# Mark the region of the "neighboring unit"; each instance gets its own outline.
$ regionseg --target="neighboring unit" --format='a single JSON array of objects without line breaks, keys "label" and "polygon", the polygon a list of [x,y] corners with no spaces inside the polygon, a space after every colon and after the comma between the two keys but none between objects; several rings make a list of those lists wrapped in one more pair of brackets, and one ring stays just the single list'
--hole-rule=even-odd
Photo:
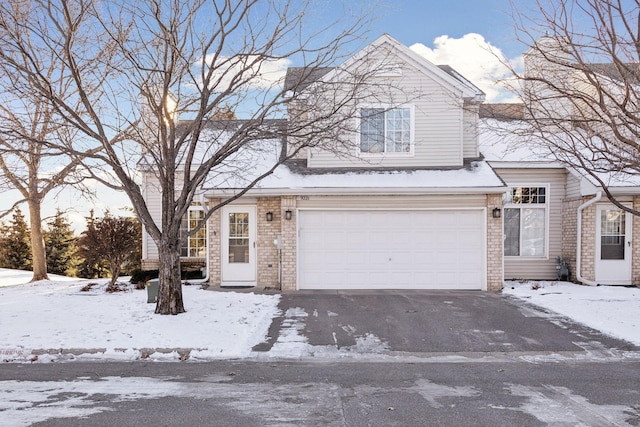
[{"label": "neighboring unit", "polygon": [[[637,211],[640,207],[640,180],[638,176],[611,170],[588,173],[573,151],[594,159],[600,157],[599,142],[610,130],[595,116],[597,105],[585,109],[582,98],[572,101],[558,94],[551,88],[557,88],[561,94],[584,94],[586,99],[599,98],[590,81],[610,83],[613,94],[621,84],[616,81],[615,68],[606,64],[582,64],[586,73],[571,65],[560,42],[550,37],[543,37],[537,44],[537,49],[530,49],[525,55],[525,104],[481,105],[482,127],[480,149],[485,158],[510,188],[504,199],[504,279],[557,279],[559,261],[568,262],[573,278],[583,284],[628,285],[640,283],[640,219],[616,206],[605,195],[605,190],[592,174],[607,184],[607,190],[622,204]],[[585,148],[576,141],[584,141],[590,144]],[[598,132],[586,132],[589,126]],[[548,59],[556,59],[552,65]],[[570,160],[574,166],[566,166]]]}]

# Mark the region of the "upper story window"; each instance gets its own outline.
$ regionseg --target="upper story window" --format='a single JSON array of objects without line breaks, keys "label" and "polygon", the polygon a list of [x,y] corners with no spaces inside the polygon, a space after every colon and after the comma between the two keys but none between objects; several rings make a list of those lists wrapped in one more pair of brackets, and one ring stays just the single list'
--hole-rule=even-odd
[{"label": "upper story window", "polygon": [[[193,234],[187,236],[186,239],[181,248],[181,257],[195,257],[202,258],[206,257],[206,248],[207,238],[205,225]],[[182,238],[196,228],[204,219],[204,212],[201,206],[191,206],[186,215],[182,217],[180,233]]]},{"label": "upper story window", "polygon": [[361,153],[375,154],[382,153],[396,153],[407,154],[412,152],[413,148],[413,112],[411,107],[401,107],[397,108],[360,108],[360,142],[359,147]]},{"label": "upper story window", "polygon": [[509,202],[504,209],[504,256],[535,257],[546,257],[547,245],[547,230],[548,198],[547,187],[517,187],[512,189]]}]

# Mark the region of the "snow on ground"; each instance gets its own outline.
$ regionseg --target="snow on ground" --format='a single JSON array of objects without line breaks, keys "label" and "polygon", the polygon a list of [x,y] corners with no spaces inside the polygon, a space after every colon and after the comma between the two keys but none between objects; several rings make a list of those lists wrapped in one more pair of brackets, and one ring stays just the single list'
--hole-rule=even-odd
[{"label": "snow on ground", "polygon": [[[12,286],[26,283],[31,280],[32,275],[32,271],[14,270],[4,268],[0,268],[0,287]],[[48,274],[50,280],[55,281],[78,281],[78,278],[73,278],[51,274]]]},{"label": "snow on ground", "polygon": [[[154,315],[155,304],[147,304],[147,290],[136,290],[130,285],[126,292],[105,293],[106,280],[52,280],[26,284],[31,277],[31,273],[0,269],[0,361],[30,359],[33,350],[77,349],[93,350],[82,355],[38,355],[38,361],[44,361],[58,358],[109,359],[127,360],[141,358],[177,360],[179,356],[171,349],[191,349],[190,358],[235,358],[248,356],[253,346],[265,340],[272,319],[279,314],[278,306],[279,296],[203,290],[200,286],[182,286],[186,313],[175,316]],[[80,289],[90,282],[99,283],[87,293]],[[168,349],[166,355],[159,350]]]},{"label": "snow on ground", "polygon": [[[32,360],[35,353],[39,362],[58,360],[91,359],[130,360],[148,358],[152,360],[176,360],[189,349],[190,360],[253,357],[251,349],[265,340],[273,318],[281,314],[278,308],[279,296],[239,292],[218,292],[202,289],[198,286],[182,286],[187,313],[176,316],[160,316],[153,313],[156,304],[147,304],[147,290],[136,290],[130,285],[126,292],[105,293],[106,280],[87,280],[56,277],[48,281],[29,283],[31,273],[0,268],[0,362]],[[505,282],[504,293],[524,300],[567,317],[607,334],[640,345],[640,289],[623,287],[588,287],[565,282],[514,282]],[[311,346],[300,332],[308,315],[303,309],[290,309],[284,315],[284,321],[278,338],[267,357],[285,358],[310,356],[345,357],[351,354],[383,355],[388,346],[374,336],[358,337],[355,348],[338,348],[334,346]],[[87,293],[80,289],[91,282],[99,283]]]},{"label": "snow on ground", "polygon": [[626,340],[640,346],[640,288],[634,287],[612,286],[584,286],[567,282],[527,282],[507,281],[502,292],[527,301],[546,309],[551,310],[608,335]]}]

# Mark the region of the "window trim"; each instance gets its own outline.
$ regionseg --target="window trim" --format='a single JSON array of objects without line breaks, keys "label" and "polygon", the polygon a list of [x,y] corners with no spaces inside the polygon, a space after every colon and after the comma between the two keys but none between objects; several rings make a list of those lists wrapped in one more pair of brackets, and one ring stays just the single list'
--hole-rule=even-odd
[{"label": "window trim", "polygon": [[[551,200],[550,183],[517,183],[515,184],[509,184],[509,191],[507,194],[508,199],[505,202],[503,206],[503,210],[512,208],[521,209],[527,207],[531,208],[537,205],[537,209],[545,209],[545,231],[544,236],[545,242],[544,254],[537,256],[515,255],[505,255],[505,246],[503,242],[503,257],[506,259],[527,261],[526,260],[536,261],[549,259],[549,244],[550,202]],[[514,189],[519,188],[545,188],[545,204],[531,204],[513,203],[510,198]],[[506,235],[504,225],[504,217],[503,219],[502,231],[503,235],[503,240],[506,240]],[[520,248],[522,248],[522,228],[520,228]],[[522,227],[522,223],[520,221],[520,227]]]},{"label": "window trim", "polygon": [[[376,103],[358,104],[356,111],[356,148],[357,156],[363,158],[369,158],[378,159],[381,157],[394,157],[403,158],[415,156],[415,108],[414,104],[402,104],[396,105]],[[361,111],[364,109],[373,109],[376,108],[385,110],[385,120],[386,118],[386,112],[395,109],[409,109],[409,114],[410,126],[409,130],[410,134],[409,143],[409,152],[390,152],[384,151],[376,153],[365,152],[361,151],[361,127],[362,123],[361,116]],[[384,146],[386,150],[386,135]]]},{"label": "window trim", "polygon": [[[195,234],[190,234],[191,228],[187,228],[187,237],[184,243],[180,247],[180,259],[206,259],[208,250],[208,221],[204,220],[205,222],[203,229],[204,231],[204,247],[203,245],[204,255],[202,256],[190,256],[190,245],[191,239],[195,237]],[[200,205],[193,205],[188,208],[186,215],[187,217],[187,226],[189,227],[190,213],[195,211],[199,211],[204,213],[204,208]],[[187,255],[183,257],[182,252],[185,247],[187,250]],[[181,235],[183,229],[181,225]]]}]

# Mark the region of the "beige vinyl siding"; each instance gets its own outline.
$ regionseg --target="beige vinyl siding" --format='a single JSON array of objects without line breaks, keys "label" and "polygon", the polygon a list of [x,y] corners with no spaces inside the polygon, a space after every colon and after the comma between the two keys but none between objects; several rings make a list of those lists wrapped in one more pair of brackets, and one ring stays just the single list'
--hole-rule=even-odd
[{"label": "beige vinyl siding", "polygon": [[466,105],[465,103],[463,115],[463,158],[475,158],[479,157],[478,138],[478,123],[479,105]]},{"label": "beige vinyl siding", "polygon": [[[370,166],[389,167],[437,167],[462,165],[463,125],[463,114],[461,93],[455,93],[444,86],[437,76],[430,76],[398,58],[402,71],[402,77],[380,77],[380,86],[373,82],[373,88],[379,87],[385,92],[385,96],[361,96],[357,106],[378,105],[385,104],[389,107],[404,105],[412,105],[414,109],[414,151],[413,155],[407,153],[375,156],[359,156],[357,150],[357,132],[353,131],[353,148],[350,152],[339,155],[331,151],[317,149],[311,150],[308,167],[366,167]],[[395,62],[395,59],[386,58],[385,60]]]},{"label": "beige vinyl siding", "polygon": [[547,207],[548,223],[547,258],[504,257],[504,280],[519,279],[537,279],[552,280],[557,278],[556,268],[556,257],[562,255],[562,207],[566,192],[565,188],[567,176],[567,172],[563,169],[507,169],[495,168],[498,175],[510,186],[540,186],[549,185]]},{"label": "beige vinyl siding", "polygon": [[391,195],[369,196],[316,196],[314,195],[297,197],[296,207],[310,209],[316,208],[321,209],[424,209],[479,208],[486,207],[487,200],[484,194],[477,195],[437,195],[415,196],[395,196]]},{"label": "beige vinyl siding", "polygon": [[[161,224],[162,205],[161,198],[161,191],[156,176],[151,173],[145,173],[143,179],[144,186],[143,193],[149,211],[155,223],[159,225]],[[149,260],[158,260],[158,249],[154,242],[147,233],[143,227],[142,239],[143,245],[143,258]]]},{"label": "beige vinyl siding", "polygon": [[581,197],[580,185],[580,179],[569,172],[567,175],[566,192],[566,199],[573,199]]}]

